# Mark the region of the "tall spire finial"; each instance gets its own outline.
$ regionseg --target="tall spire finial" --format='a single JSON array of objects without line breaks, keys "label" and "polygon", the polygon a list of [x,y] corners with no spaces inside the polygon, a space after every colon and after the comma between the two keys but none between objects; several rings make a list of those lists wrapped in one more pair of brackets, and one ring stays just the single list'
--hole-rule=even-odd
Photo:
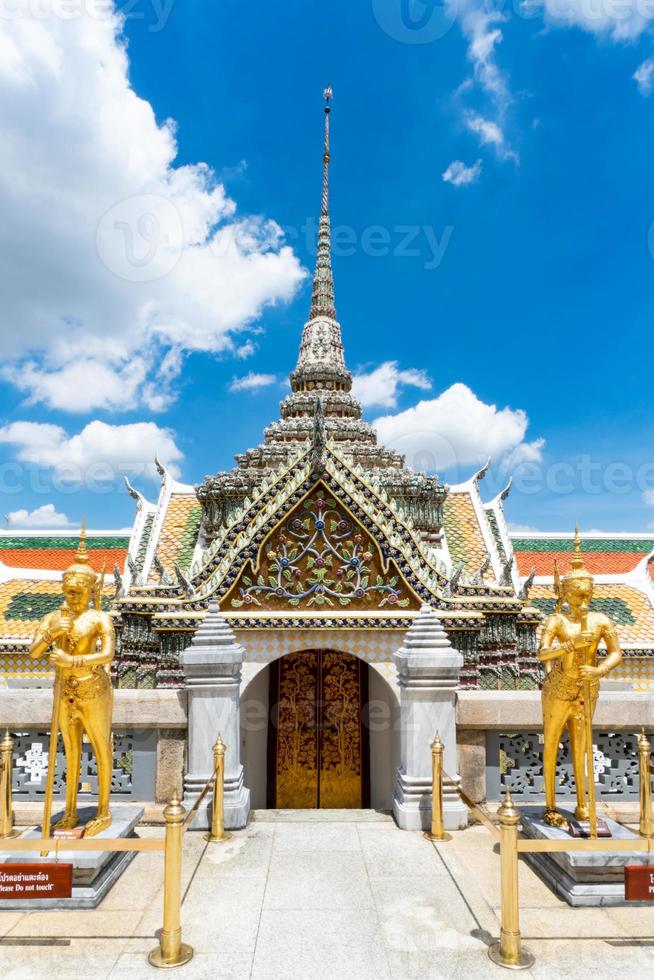
[{"label": "tall spire finial", "polygon": [[325,115],[324,132],[323,171],[323,180],[322,197],[321,216],[328,216],[329,192],[329,170],[330,156],[329,133],[329,115],[331,110],[330,103],[333,96],[333,91],[330,85],[324,89],[323,95],[325,102],[324,111]]},{"label": "tall spire finial", "polygon": [[323,315],[332,319],[336,317],[331,259],[331,243],[329,209],[329,181],[330,141],[329,120],[331,108],[330,103],[333,97],[333,90],[329,85],[323,92],[325,104],[322,195],[320,219],[319,223],[316,266],[314,273],[310,319]]}]

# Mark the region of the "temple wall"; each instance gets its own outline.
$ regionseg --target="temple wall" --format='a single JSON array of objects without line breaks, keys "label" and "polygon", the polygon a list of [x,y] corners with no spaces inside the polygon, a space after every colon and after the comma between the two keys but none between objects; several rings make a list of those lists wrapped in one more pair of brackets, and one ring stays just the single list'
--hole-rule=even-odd
[{"label": "temple wall", "polygon": [[235,639],[245,648],[245,659],[243,667],[243,679],[246,684],[266,665],[288,653],[311,649],[336,650],[352,654],[367,662],[397,692],[397,673],[392,661],[393,654],[401,647],[407,631],[384,629],[339,629],[307,630],[282,628],[267,630],[234,630]]},{"label": "temple wall", "polygon": [[258,670],[253,678],[246,686],[244,669],[244,683],[241,698],[241,762],[244,768],[245,780],[251,794],[251,805],[253,809],[266,808],[267,770],[267,749],[269,706],[269,671],[262,665],[262,669]]},{"label": "temple wall", "polygon": [[[459,766],[463,788],[474,801],[499,802],[508,787],[517,803],[543,801],[542,756],[542,713],[540,692],[480,691],[461,691],[458,696],[457,713],[457,733]],[[638,760],[635,741],[642,728],[650,735],[654,730],[654,700],[635,690],[602,691],[594,716],[595,760],[599,799],[606,803],[634,800],[638,797]],[[574,798],[574,784],[566,735],[560,751],[557,779],[559,799]]]},{"label": "temple wall", "polygon": [[[457,733],[459,768],[464,788],[473,799],[495,801],[507,785],[519,803],[540,799],[540,740],[542,721],[539,692],[513,691],[459,691],[457,707]],[[131,690],[115,690],[114,724],[116,755],[114,800],[166,801],[181,786],[186,740],[186,692],[179,689]],[[604,691],[600,698],[595,717],[597,740],[596,767],[599,774],[599,798],[609,803],[636,799],[637,786],[635,775],[635,738],[641,728],[654,733],[654,700],[637,691]],[[21,739],[14,758],[14,785],[17,814],[21,814],[28,802],[42,799],[43,783],[37,777],[47,756],[52,692],[46,689],[3,690],[0,702],[0,723]],[[389,725],[383,712],[373,725],[371,752],[372,807],[387,808],[397,759],[398,730],[394,695],[380,674],[370,671],[370,701],[389,705]],[[243,690],[244,706],[251,712],[249,724],[259,728],[241,746],[254,808],[265,805],[267,724],[263,714],[267,713],[267,671],[260,669]],[[571,797],[572,789],[563,747],[561,773],[563,797]],[[247,707],[247,702],[261,702],[260,707]],[[130,756],[127,768],[120,767],[126,756]]]}]

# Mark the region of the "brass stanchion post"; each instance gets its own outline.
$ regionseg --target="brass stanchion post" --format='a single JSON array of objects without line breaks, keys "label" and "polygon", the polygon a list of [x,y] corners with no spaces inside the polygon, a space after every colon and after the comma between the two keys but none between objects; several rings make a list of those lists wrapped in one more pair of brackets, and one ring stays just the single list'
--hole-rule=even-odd
[{"label": "brass stanchion post", "polygon": [[654,838],[654,819],[652,811],[651,770],[650,756],[651,752],[651,745],[645,734],[643,728],[638,739],[639,763],[640,793],[640,819],[639,830],[641,838]]},{"label": "brass stanchion post", "polygon": [[432,756],[432,813],[431,830],[424,833],[424,837],[433,841],[448,841],[452,839],[450,834],[445,833],[443,819],[443,760],[444,746],[437,731],[431,744]]},{"label": "brass stanchion post", "polygon": [[160,944],[149,955],[148,960],[153,967],[168,968],[184,965],[193,957],[193,947],[181,941],[181,880],[183,829],[185,810],[175,795],[164,810],[165,830],[163,907],[163,926],[160,936]]},{"label": "brass stanchion post", "polygon": [[6,839],[18,836],[19,832],[14,829],[14,821],[12,793],[13,749],[15,743],[7,729],[0,743],[0,839]]},{"label": "brass stanchion post", "polygon": [[224,827],[224,763],[226,747],[219,732],[213,748],[215,777],[214,782],[211,828],[209,833],[204,835],[204,839],[210,842],[223,842],[231,838],[232,834],[226,831]]},{"label": "brass stanchion post", "polygon": [[498,965],[512,969],[526,969],[533,965],[535,957],[525,948],[521,947],[519,920],[518,852],[517,848],[520,814],[514,805],[508,789],[505,799],[498,811],[500,826],[501,903],[501,922],[500,941],[489,948],[489,956]]}]

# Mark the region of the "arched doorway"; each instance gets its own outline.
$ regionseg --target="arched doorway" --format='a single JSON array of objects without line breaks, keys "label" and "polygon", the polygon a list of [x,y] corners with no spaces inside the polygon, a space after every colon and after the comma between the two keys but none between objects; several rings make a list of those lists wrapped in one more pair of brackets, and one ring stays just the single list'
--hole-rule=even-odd
[{"label": "arched doorway", "polygon": [[269,677],[269,699],[267,804],[272,808],[364,808],[370,806],[370,749],[368,728],[364,724],[364,707],[368,702],[368,664],[356,657],[340,651],[318,649],[290,653],[271,663]]}]

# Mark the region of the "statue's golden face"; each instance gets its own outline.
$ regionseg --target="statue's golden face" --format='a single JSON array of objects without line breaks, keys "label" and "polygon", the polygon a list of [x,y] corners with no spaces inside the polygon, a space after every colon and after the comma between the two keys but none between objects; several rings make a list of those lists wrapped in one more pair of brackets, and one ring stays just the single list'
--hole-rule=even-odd
[{"label": "statue's golden face", "polygon": [[576,609],[583,605],[588,606],[592,597],[593,591],[593,581],[589,578],[575,578],[563,583],[563,598],[571,607]]},{"label": "statue's golden face", "polygon": [[86,610],[89,606],[92,590],[92,585],[81,578],[77,576],[72,576],[64,580],[63,585],[63,592],[68,606],[76,613],[80,613]]}]

